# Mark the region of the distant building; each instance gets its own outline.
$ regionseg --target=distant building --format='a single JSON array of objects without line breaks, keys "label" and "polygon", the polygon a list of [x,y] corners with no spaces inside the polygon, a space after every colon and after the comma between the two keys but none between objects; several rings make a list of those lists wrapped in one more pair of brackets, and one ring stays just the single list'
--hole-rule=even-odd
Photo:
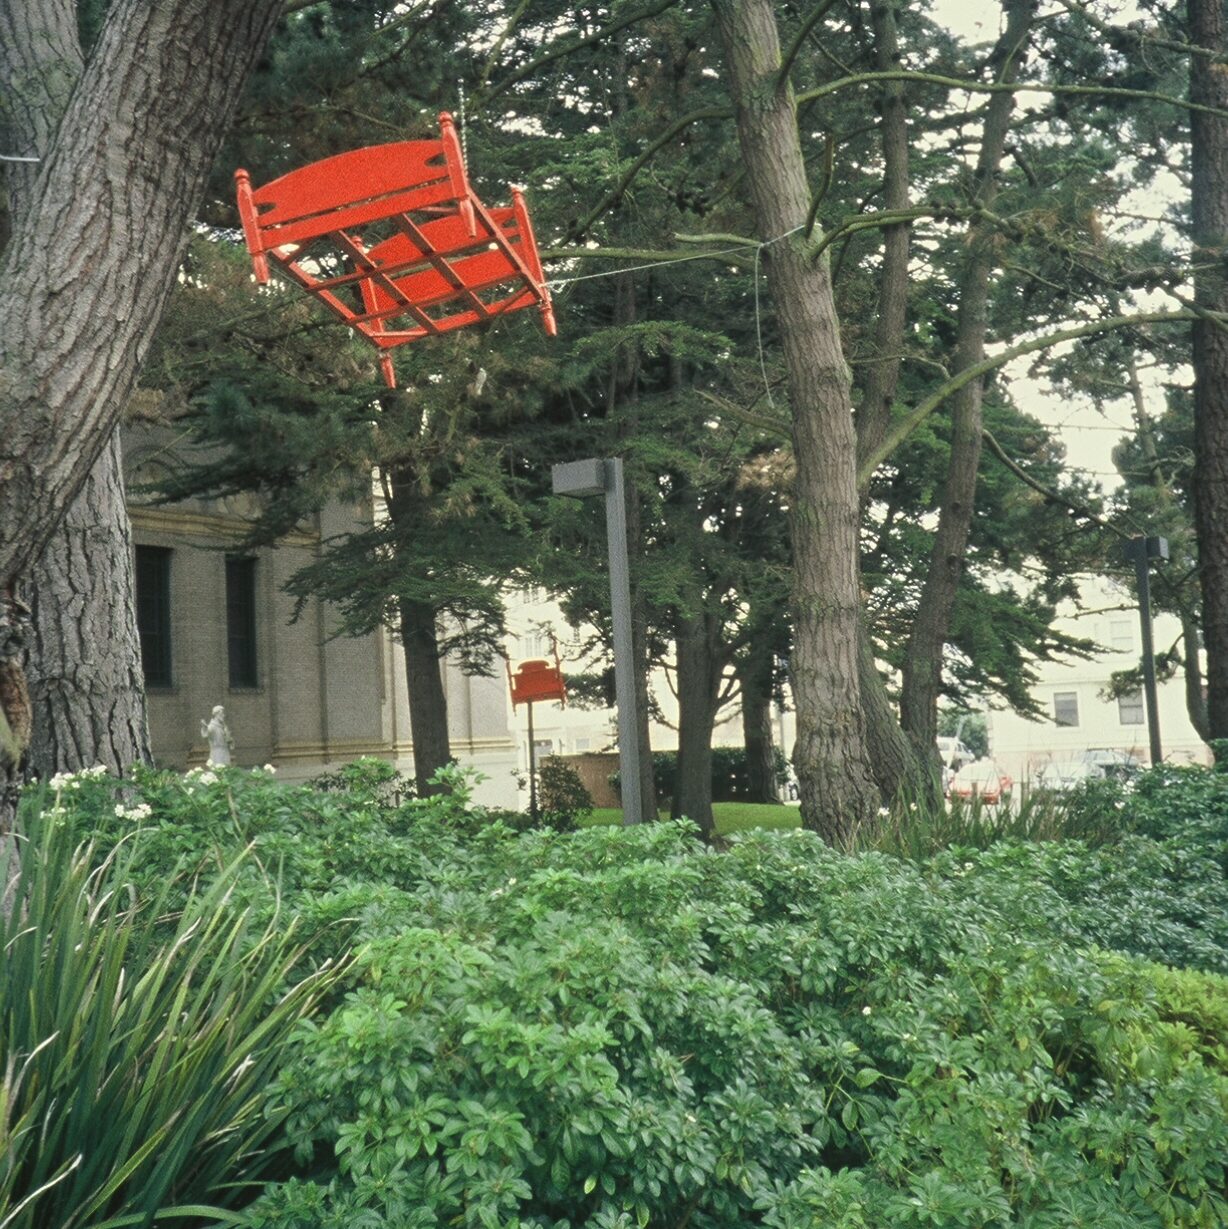
[{"label": "distant building", "polygon": [[[215,704],[223,704],[235,742],[234,761],[239,765],[275,764],[285,780],[305,779],[367,754],[389,759],[408,774],[413,764],[403,655],[393,636],[384,631],[363,637],[333,636],[337,622],[324,602],[310,601],[295,622],[295,599],[281,591],[292,574],[315,557],[323,539],[351,528],[360,511],[333,505],[312,526],[288,535],[276,548],[250,551],[239,548],[252,508],[242,500],[184,502],[162,508],[141,503],[139,492],[129,503],[135,547],[136,602],[154,755],[157,762],[179,769],[205,762],[207,749],[198,725]],[[503,678],[472,678],[450,665],[444,672],[452,750],[460,763],[475,767],[487,777],[475,796],[493,805],[516,806],[516,744],[509,727],[506,688]],[[125,433],[125,467],[129,490],[157,478],[174,442],[170,432],[142,430]]]},{"label": "distant building", "polygon": [[[1030,781],[1047,763],[1067,761],[1091,750],[1119,750],[1134,754],[1143,765],[1149,762],[1149,740],[1142,690],[1113,699],[1104,698],[1113,673],[1137,666],[1142,652],[1139,614],[1132,595],[1104,580],[1084,583],[1081,596],[1082,612],[1071,608],[1062,611],[1058,624],[1066,632],[1096,641],[1103,649],[1094,659],[1067,664],[1039,663],[1040,681],[1032,692],[1045,713],[1040,721],[1031,721],[1011,711],[990,710],[987,717],[992,755],[1018,782]],[[1210,763],[1210,753],[1191,725],[1186,709],[1183,678],[1178,676],[1159,686],[1160,731],[1165,761],[1181,763]],[[1179,621],[1171,615],[1159,615],[1154,622],[1154,640],[1158,652],[1172,646],[1180,635]]]}]

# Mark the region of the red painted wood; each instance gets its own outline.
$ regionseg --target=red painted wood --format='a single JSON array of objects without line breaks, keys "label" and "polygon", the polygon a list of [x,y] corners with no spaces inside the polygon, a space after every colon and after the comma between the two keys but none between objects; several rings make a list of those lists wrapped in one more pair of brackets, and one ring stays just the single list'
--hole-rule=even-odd
[{"label": "red painted wood", "polygon": [[542,659],[524,661],[510,677],[512,699],[514,707],[523,702],[535,702],[545,700],[565,701],[565,685],[559,666]]},{"label": "red painted wood", "polygon": [[[238,210],[258,283],[267,282],[269,261],[382,350],[537,305],[549,336],[557,333],[552,308],[523,194],[513,188],[513,206],[486,209],[469,185],[454,125],[447,113],[440,115],[440,140],[391,143],[336,155],[296,170],[253,191],[247,171],[236,171]],[[380,367],[389,386],[396,386],[391,360],[385,353]],[[344,273],[323,273],[324,262],[345,264]],[[398,233],[374,243],[363,234],[387,234],[390,224]]]}]

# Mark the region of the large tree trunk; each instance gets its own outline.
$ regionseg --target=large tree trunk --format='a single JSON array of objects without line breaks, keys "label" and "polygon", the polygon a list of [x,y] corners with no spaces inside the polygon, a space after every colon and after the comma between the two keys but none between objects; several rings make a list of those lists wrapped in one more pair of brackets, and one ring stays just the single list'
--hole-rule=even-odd
[{"label": "large tree trunk", "polygon": [[[1187,715],[1198,736],[1205,742],[1210,740],[1206,698],[1203,692],[1203,680],[1199,652],[1199,633],[1197,620],[1186,603],[1185,596],[1179,589],[1173,590],[1173,597],[1181,623],[1183,648],[1183,676]],[[1155,438],[1154,428],[1147,406],[1135,358],[1131,355],[1128,366],[1128,383],[1135,410],[1139,446],[1148,469],[1150,483],[1156,493],[1158,511],[1170,512],[1177,508],[1176,498],[1163,473]],[[1197,542],[1182,541],[1187,536],[1179,531],[1170,541],[1176,571],[1185,572],[1197,547]]]},{"label": "large tree trunk", "polygon": [[[901,722],[917,749],[937,766],[937,702],[941,691],[943,658],[973,515],[981,449],[983,380],[975,379],[964,385],[953,397],[950,458],[938,524],[933,543],[929,568],[911,633],[902,677]],[[954,372],[963,372],[985,357],[989,280],[996,263],[996,234],[988,224],[976,221],[970,225],[964,268],[959,281],[958,320]],[[1014,106],[1014,96],[1010,91],[993,94],[986,111],[972,202],[989,208],[997,193],[997,179]],[[1016,80],[1036,7],[1036,0],[1006,0],[1007,25],[990,59],[996,79],[1007,82]]]},{"label": "large tree trunk", "polygon": [[849,372],[843,357],[826,253],[817,260],[798,230],[804,225],[810,202],[793,93],[788,81],[780,81],[781,56],[772,0],[713,0],[723,39],[730,92],[735,105],[739,138],[761,239],[768,242],[766,265],[781,330],[787,373],[797,474],[792,513],[794,650],[792,656],[798,729],[795,759],[799,780],[803,823],[830,840],[843,840],[874,819],[880,802],[867,757],[857,647],[860,598],[857,570],[859,504],[855,480],[856,445],[853,428]]},{"label": "large tree trunk", "polygon": [[426,603],[403,600],[400,604],[400,632],[406,663],[408,700],[416,789],[421,797],[442,792],[442,787],[431,784],[431,779],[439,769],[453,762],[450,747],[446,698],[441,671],[442,659],[439,647],[437,621],[434,609]]},{"label": "large tree trunk", "polygon": [[135,615],[131,538],[124,497],[118,432],[93,467],[85,485],[35,569],[31,593],[33,628],[28,668],[33,730],[27,772],[44,780],[55,773],[102,764],[117,775],[151,757]]},{"label": "large tree trunk", "polygon": [[[855,419],[859,462],[879,447],[887,431],[899,381],[907,318],[911,224],[905,221],[883,228],[882,264],[872,350]],[[942,799],[938,775],[905,735],[875,658],[864,608],[858,630],[859,670],[871,767],[883,802],[889,804],[905,794],[937,803]],[[909,207],[909,156],[907,110],[902,81],[886,81],[882,87],[880,106],[884,175],[883,195],[885,211],[904,211]],[[888,0],[873,0],[871,11],[876,71],[885,72],[899,70],[900,54],[895,8]]]},{"label": "large tree trunk", "polygon": [[[0,612],[1,675],[6,681],[0,744],[6,728],[29,727],[29,712],[22,709],[24,642],[19,591],[110,440],[172,286],[194,209],[242,86],[281,10],[281,0],[114,0],[93,54],[73,89],[55,138],[39,165],[29,205],[15,218],[0,275],[0,586],[5,604]],[[29,29],[63,15],[63,2],[30,5]],[[0,748],[0,778],[12,782],[23,747]]]},{"label": "large tree trunk", "polygon": [[692,616],[679,614],[676,638],[676,662],[679,711],[677,772],[671,813],[674,818],[685,817],[698,824],[705,839],[711,839],[715,832],[712,808],[712,742],[722,670],[716,654],[720,636],[713,617],[700,606]]},{"label": "large tree trunk", "polygon": [[[1194,388],[1195,455],[1194,486],[1207,682],[1207,730],[1211,740],[1228,739],[1228,458],[1228,334],[1218,322],[1201,318],[1192,325]],[[1190,99],[1216,111],[1191,111],[1191,200],[1195,302],[1200,309],[1221,314],[1228,309],[1228,158],[1228,76],[1219,60],[1201,55],[1190,56]],[[1228,51],[1228,29],[1222,0],[1187,0],[1188,41],[1221,57]]]},{"label": "large tree trunk", "polygon": [[770,651],[757,653],[753,646],[734,666],[740,689],[742,727],[748,779],[748,801],[759,803],[780,803],[776,779],[773,733],[771,715],[773,672],[773,655]]},{"label": "large tree trunk", "polygon": [[[117,775],[150,755],[139,645],[135,624],[131,538],[123,491],[118,429],[97,459],[84,487],[37,563],[30,586],[32,624],[27,665],[32,729],[25,774],[41,778],[102,763]],[[6,151],[42,160],[49,152],[61,117],[83,66],[74,4],[61,0],[47,0],[41,5],[10,5],[0,17],[0,141]],[[8,210],[4,238],[35,201],[38,162],[7,164],[4,184]]]}]

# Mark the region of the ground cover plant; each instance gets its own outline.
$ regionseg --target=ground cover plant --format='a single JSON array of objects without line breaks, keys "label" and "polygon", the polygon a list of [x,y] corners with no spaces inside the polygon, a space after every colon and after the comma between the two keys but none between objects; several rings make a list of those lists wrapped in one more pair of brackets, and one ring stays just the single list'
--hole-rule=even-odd
[{"label": "ground cover plant", "polygon": [[[281,1145],[280,1117],[268,1107],[266,1091],[297,1021],[309,1014],[337,973],[326,966],[295,974],[307,948],[293,921],[265,903],[260,921],[229,898],[244,861],[241,853],[218,867],[205,886],[174,869],[144,893],[133,892],[133,849],[123,840],[104,853],[78,842],[60,805],[29,814],[0,921],[0,1025],[4,1070],[0,1101],[0,1223],[8,1229],[115,1229],[159,1221],[180,1226],[227,1218],[226,1207],[245,1200],[239,1183],[262,1180]],[[95,798],[114,795],[114,786],[94,776],[60,782],[68,795],[85,780]],[[146,804],[112,806],[130,824],[149,810]]]},{"label": "ground cover plant", "polygon": [[1225,884],[1226,779],[1213,774],[1158,774],[1106,803],[1119,820],[1112,840],[958,844],[909,859],[878,851],[839,853],[804,831],[742,832],[714,852],[684,823],[517,832],[469,804],[463,791],[392,806],[360,769],[343,790],[282,789],[262,772],[146,776],[133,787],[148,815],[115,814],[115,784],[94,779],[63,800],[69,823],[132,847],[136,891],[152,891],[174,865],[207,880],[240,847],[252,850],[231,896],[258,916],[279,898],[314,939],[313,960],[354,949],[348,980],[298,1030],[266,1093],[295,1159],[243,1212],[252,1229],[360,1226],[718,1227],[1215,1226],[1228,1220],[1228,984],[1223,977],[1228,894]]}]

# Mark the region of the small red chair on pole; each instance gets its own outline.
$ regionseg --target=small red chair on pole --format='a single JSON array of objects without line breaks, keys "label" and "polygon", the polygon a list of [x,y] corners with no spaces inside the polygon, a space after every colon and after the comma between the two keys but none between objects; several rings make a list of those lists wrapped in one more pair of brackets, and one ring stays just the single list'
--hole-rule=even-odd
[{"label": "small red chair on pole", "polygon": [[508,679],[514,710],[521,702],[528,705],[529,774],[530,790],[530,814],[536,820],[538,814],[536,784],[536,751],[534,738],[533,707],[534,701],[557,700],[566,706],[566,691],[560,665],[557,656],[553,664],[544,659],[530,659],[522,662],[514,674],[507,662]]},{"label": "small red chair on pole", "polygon": [[470,186],[452,116],[440,114],[440,139],[400,142],[359,149],[310,164],[254,189],[246,170],[235,171],[239,214],[258,283],[268,283],[270,262],[381,350],[381,369],[388,387],[396,387],[390,349],[536,305],[549,336],[558,331],[523,193],[512,188],[512,205],[487,209]]}]

